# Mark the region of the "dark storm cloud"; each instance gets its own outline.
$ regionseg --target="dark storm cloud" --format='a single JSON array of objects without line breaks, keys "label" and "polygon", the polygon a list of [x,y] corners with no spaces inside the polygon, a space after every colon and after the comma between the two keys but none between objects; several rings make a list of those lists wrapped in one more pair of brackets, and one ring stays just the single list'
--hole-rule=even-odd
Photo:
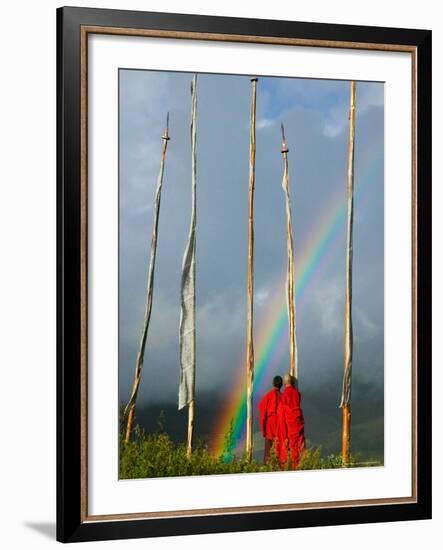
[{"label": "dark storm cloud", "polygon": [[[321,446],[323,455],[340,452],[341,430],[341,414],[334,395],[341,380],[341,368],[337,365],[335,371],[328,375],[328,379],[317,385],[310,387],[303,392],[302,404],[305,418],[305,432],[309,446]],[[371,382],[364,382],[357,375],[353,382],[354,403],[352,413],[353,426],[352,437],[352,446],[367,459],[383,460],[383,439],[384,435],[383,422],[383,394]],[[178,411],[175,401],[164,400],[160,403],[156,402],[142,404],[137,407],[136,422],[148,433],[165,429],[174,441],[183,442],[187,428],[187,417],[186,410]],[[211,444],[220,409],[223,405],[223,397],[220,392],[201,391],[196,406],[196,420],[195,429],[199,439]],[[257,437],[254,447],[256,459],[262,459],[263,445],[261,437]],[[254,421],[258,422],[256,411]]]}]

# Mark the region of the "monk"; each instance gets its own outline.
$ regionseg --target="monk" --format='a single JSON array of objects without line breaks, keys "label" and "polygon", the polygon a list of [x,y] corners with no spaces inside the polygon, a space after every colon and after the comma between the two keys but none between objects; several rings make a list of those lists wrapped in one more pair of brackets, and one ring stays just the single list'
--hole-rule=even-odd
[{"label": "monk", "polygon": [[265,440],[264,459],[264,463],[267,463],[270,457],[272,446],[278,454],[275,444],[278,433],[278,412],[281,395],[280,391],[283,381],[281,376],[274,376],[272,384],[272,388],[260,401],[258,406],[260,414],[260,425],[263,436]]},{"label": "monk", "polygon": [[299,463],[300,455],[305,446],[304,425],[304,418],[300,404],[301,398],[296,379],[288,373],[283,377],[284,390],[281,396],[278,419],[279,419],[279,444],[278,448],[279,462],[283,468],[288,459],[289,452],[291,459],[291,468],[296,469]]}]

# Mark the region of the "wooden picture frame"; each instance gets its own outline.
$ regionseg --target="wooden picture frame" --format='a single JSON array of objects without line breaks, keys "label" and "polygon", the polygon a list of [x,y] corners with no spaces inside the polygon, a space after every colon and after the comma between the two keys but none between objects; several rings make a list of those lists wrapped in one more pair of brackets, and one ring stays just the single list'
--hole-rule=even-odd
[{"label": "wooden picture frame", "polygon": [[[423,30],[229,18],[176,14],[65,7],[57,9],[57,540],[67,542],[255,530],[422,519],[431,518],[431,31]],[[90,34],[161,37],[182,40],[238,42],[362,50],[374,50],[410,53],[412,68],[412,237],[412,286],[411,290],[412,326],[412,494],[408,497],[366,500],[260,506],[250,507],[133,514],[123,512],[112,516],[92,516],[88,514],[88,372],[87,368],[88,338],[88,248],[88,167],[87,126],[88,90],[87,86],[88,38]]]}]

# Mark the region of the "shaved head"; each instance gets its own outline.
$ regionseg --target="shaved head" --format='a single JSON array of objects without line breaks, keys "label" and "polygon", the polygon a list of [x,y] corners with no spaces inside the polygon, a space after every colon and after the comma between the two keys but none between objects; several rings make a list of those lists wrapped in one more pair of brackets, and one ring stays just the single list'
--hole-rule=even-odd
[{"label": "shaved head", "polygon": [[298,388],[298,382],[297,378],[293,376],[289,373],[288,373],[284,375],[283,380],[283,384],[286,386],[290,386]]}]

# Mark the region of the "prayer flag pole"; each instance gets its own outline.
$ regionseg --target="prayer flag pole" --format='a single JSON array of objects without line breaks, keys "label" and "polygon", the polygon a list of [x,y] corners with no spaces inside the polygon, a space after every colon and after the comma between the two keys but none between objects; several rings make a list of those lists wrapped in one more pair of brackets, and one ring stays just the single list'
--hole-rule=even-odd
[{"label": "prayer flag pole", "polygon": [[126,443],[130,442],[133,426],[136,400],[143,368],[146,343],[152,307],[154,276],[158,230],[158,225],[160,209],[161,195],[167,147],[169,139],[169,112],[166,119],[166,127],[162,139],[163,140],[161,153],[160,168],[157,182],[154,206],[154,213],[150,254],[150,260],[147,281],[147,298],[143,325],[136,362],[136,367],[134,380],[132,388],[131,396],[124,410],[124,415],[128,414],[127,424],[125,438]]},{"label": "prayer flag pole", "polygon": [[254,367],[253,330],[253,263],[254,241],[253,212],[254,199],[255,171],[256,133],[256,98],[257,78],[252,78],[252,99],[250,121],[250,144],[249,185],[249,206],[248,229],[248,276],[247,280],[248,300],[247,323],[247,355],[246,359],[247,377],[247,395],[246,404],[247,408],[246,429],[246,454],[247,460],[252,461],[253,435],[253,389]]},{"label": "prayer flag pole", "polygon": [[197,99],[197,75],[194,75],[191,85],[192,106],[191,111],[191,126],[190,130],[191,138],[192,191],[191,221],[188,240],[183,259],[181,289],[180,347],[180,372],[179,401],[178,406],[179,410],[188,405],[187,457],[191,458],[194,426],[195,372],[196,368],[196,335],[195,312],[195,257],[196,235],[196,121]]},{"label": "prayer flag pole", "polygon": [[354,155],[355,133],[355,107],[356,85],[355,81],[351,81],[350,86],[349,136],[348,157],[347,194],[347,237],[346,260],[346,280],[345,303],[344,342],[344,372],[341,402],[340,406],[342,409],[342,460],[344,465],[348,464],[350,451],[351,421],[351,409],[350,405],[351,395],[351,381],[353,350],[352,307],[352,269],[353,247],[353,204],[354,182]]},{"label": "prayer flag pole", "polygon": [[288,151],[283,124],[281,124],[282,138],[282,152],[284,164],[284,171],[282,185],[285,194],[287,229],[287,249],[288,255],[287,278],[287,306],[289,326],[290,362],[290,374],[298,379],[298,360],[296,336],[296,323],[295,304],[294,281],[295,277],[294,272],[294,263],[293,242],[292,221],[289,182],[288,157],[287,156]]}]

